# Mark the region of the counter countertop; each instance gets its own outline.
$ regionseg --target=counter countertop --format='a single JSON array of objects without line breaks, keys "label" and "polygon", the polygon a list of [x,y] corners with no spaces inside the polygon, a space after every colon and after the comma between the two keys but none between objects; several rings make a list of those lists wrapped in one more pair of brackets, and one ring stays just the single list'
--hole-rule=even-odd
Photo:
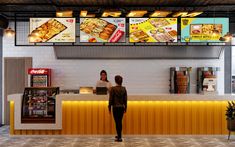
[{"label": "counter countertop", "polygon": [[[220,101],[235,100],[235,95],[228,94],[220,95],[213,95],[191,94],[157,94],[153,95],[128,95],[128,101]],[[63,101],[107,101],[108,99],[108,95],[102,95],[84,94],[59,94],[58,96],[57,94],[57,99],[61,99]]]},{"label": "counter countertop", "polygon": [[[235,95],[229,94],[217,95],[219,94],[214,95],[210,94],[205,95],[201,94],[155,94],[153,95],[128,95],[128,101],[220,101],[235,100]],[[56,99],[62,101],[108,101],[108,95],[104,95],[86,94],[60,94],[56,96]],[[16,97],[22,96],[22,94],[14,94],[8,96],[8,101],[13,101],[19,99]]]},{"label": "counter countertop", "polygon": [[[22,100],[23,94],[11,94],[13,95],[8,95],[8,101],[13,101],[14,103],[14,126],[15,130],[22,130],[20,129],[29,130],[61,130],[62,128],[62,101],[108,101],[108,95],[104,95],[82,94],[60,94],[56,96],[56,120],[55,124],[25,124],[21,123],[21,110]],[[224,101],[235,100],[235,95],[226,94],[224,95],[211,95],[191,94],[157,94],[153,95],[128,95],[128,101]]]}]

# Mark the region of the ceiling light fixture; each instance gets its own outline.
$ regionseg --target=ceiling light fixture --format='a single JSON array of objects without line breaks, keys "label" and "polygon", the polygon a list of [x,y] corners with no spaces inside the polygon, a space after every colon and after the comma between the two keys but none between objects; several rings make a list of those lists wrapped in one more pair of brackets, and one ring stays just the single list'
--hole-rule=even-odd
[{"label": "ceiling light fixture", "polygon": [[31,34],[35,36],[39,36],[40,32],[39,30],[34,30],[34,32],[33,30]]},{"label": "ceiling light fixture", "polygon": [[57,11],[56,13],[56,17],[73,17],[73,11],[71,10],[67,10],[65,11]]},{"label": "ceiling light fixture", "polygon": [[34,41],[32,41],[35,36],[36,35],[30,34],[28,36],[29,41],[32,42]]},{"label": "ceiling light fixture", "polygon": [[170,14],[173,12],[169,11],[155,11],[149,16],[152,17],[168,17],[166,16]]},{"label": "ceiling light fixture", "polygon": [[36,40],[37,36],[34,34],[29,34],[28,36],[29,42],[32,42],[30,43],[35,42],[36,42]]},{"label": "ceiling light fixture", "polygon": [[199,15],[203,13],[202,11],[196,11],[190,12],[184,11],[182,12],[178,12],[174,14],[173,13],[173,17],[194,17]]},{"label": "ceiling light fixture", "polygon": [[[232,42],[233,36],[234,35],[229,32],[227,32],[224,36],[226,42]],[[229,14],[230,14],[228,9],[227,14],[227,15],[229,19]]]},{"label": "ceiling light fixture", "polygon": [[105,10],[102,15],[102,17],[110,17],[108,16],[115,17],[120,17],[121,13],[122,15],[121,11],[113,11]]},{"label": "ceiling light fixture", "polygon": [[132,10],[134,11],[130,11],[127,15],[127,17],[142,17],[146,14],[147,14],[148,11],[144,10]]},{"label": "ceiling light fixture", "polygon": [[8,28],[4,30],[4,35],[8,37],[13,37],[15,35],[15,31],[9,27]]},{"label": "ceiling light fixture", "polygon": [[216,30],[215,25],[216,25],[215,18],[215,9],[214,7],[213,18],[213,25],[212,36],[216,36],[220,33],[218,32],[220,31]]},{"label": "ceiling light fixture", "polygon": [[95,17],[95,14],[88,14],[88,11],[84,10],[83,9],[80,13],[80,17]]},{"label": "ceiling light fixture", "polygon": [[224,37],[226,42],[230,42],[232,40],[232,36],[233,37],[231,33],[227,32],[227,33]]},{"label": "ceiling light fixture", "polygon": [[[13,37],[15,35],[15,31],[8,26],[8,28],[4,30],[4,35],[8,37]],[[8,7],[9,9],[8,11],[11,12],[10,10],[11,7]],[[9,25],[9,24],[8,23],[8,25]]]},{"label": "ceiling light fixture", "polygon": [[230,42],[231,41],[233,37],[231,33],[227,32],[227,34],[225,34],[222,38],[221,36],[219,40],[221,41]]}]

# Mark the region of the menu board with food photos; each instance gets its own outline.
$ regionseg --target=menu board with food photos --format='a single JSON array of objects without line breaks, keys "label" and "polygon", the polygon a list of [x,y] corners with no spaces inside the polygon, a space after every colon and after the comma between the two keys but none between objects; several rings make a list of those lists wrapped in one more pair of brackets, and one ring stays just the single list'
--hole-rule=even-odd
[{"label": "menu board with food photos", "polygon": [[181,42],[221,42],[221,39],[219,39],[229,32],[229,19],[227,18],[181,18]]},{"label": "menu board with food photos", "polygon": [[32,35],[31,39],[28,41],[33,42],[75,42],[76,38],[75,30],[75,26],[76,22],[75,18],[30,18],[30,35]]},{"label": "menu board with food photos", "polygon": [[177,18],[130,18],[129,21],[129,42],[173,42],[177,42]]},{"label": "menu board with food photos", "polygon": [[125,42],[125,18],[80,18],[80,42],[114,42],[112,43],[119,42]]}]

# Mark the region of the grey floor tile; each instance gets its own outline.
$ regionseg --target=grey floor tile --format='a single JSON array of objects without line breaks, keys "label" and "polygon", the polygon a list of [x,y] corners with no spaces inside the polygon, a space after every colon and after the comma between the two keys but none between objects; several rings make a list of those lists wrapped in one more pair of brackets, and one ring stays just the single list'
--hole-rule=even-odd
[{"label": "grey floor tile", "polygon": [[235,147],[235,136],[231,136],[231,140],[229,142],[226,135],[209,135],[205,136],[205,135],[200,136],[196,135],[195,136],[191,135],[155,135],[147,136],[149,135],[144,136],[130,135],[124,135],[123,142],[114,142],[114,135],[110,136],[104,135],[106,136],[42,136],[38,137],[32,136],[22,136],[24,137],[16,136],[18,137],[13,136],[9,136],[9,126],[5,126],[0,128],[0,147]]}]

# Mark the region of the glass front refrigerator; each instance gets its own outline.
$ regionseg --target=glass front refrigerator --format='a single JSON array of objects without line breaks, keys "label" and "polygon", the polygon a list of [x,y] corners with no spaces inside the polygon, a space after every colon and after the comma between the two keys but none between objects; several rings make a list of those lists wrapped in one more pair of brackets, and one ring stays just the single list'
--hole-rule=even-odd
[{"label": "glass front refrigerator", "polygon": [[51,69],[47,68],[32,68],[28,69],[28,76],[29,80],[27,81],[29,81],[28,86],[31,87],[50,87],[51,85]]}]

